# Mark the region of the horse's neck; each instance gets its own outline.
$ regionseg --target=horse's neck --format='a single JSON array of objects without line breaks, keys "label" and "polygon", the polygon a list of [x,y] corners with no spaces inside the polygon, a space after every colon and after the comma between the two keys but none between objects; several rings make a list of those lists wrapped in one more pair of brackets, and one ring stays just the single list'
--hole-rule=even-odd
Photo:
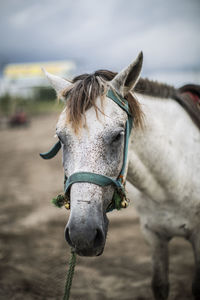
[{"label": "horse's neck", "polygon": [[136,94],[145,114],[145,129],[141,130],[137,129],[134,130],[130,146],[129,155],[129,166],[127,179],[137,187],[141,191],[153,200],[160,202],[181,197],[186,190],[186,187],[193,178],[195,182],[194,174],[199,174],[200,170],[199,166],[200,162],[200,158],[199,154],[200,148],[200,133],[199,131],[183,108],[174,100],[170,99],[162,99]]}]

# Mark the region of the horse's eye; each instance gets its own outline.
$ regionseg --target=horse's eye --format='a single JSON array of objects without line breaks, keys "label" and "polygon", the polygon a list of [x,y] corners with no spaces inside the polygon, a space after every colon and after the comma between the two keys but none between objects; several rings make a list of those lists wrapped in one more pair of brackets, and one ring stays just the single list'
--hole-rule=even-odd
[{"label": "horse's eye", "polygon": [[122,137],[123,139],[124,133],[122,130],[121,132],[120,132],[114,136],[112,140],[112,144],[115,143],[119,143],[117,142],[121,141]]}]

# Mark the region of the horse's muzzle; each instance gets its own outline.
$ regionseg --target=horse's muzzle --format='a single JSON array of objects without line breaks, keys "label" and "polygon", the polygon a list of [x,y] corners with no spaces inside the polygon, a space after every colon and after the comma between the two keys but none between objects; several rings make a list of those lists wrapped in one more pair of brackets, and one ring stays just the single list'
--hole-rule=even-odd
[{"label": "horse's muzzle", "polygon": [[77,254],[81,256],[97,256],[102,254],[104,249],[105,243],[105,234],[102,228],[98,227],[94,228],[96,227],[85,226],[78,230],[74,224],[73,225],[69,223],[66,227],[65,230],[65,236],[66,240],[70,246],[74,249]]}]

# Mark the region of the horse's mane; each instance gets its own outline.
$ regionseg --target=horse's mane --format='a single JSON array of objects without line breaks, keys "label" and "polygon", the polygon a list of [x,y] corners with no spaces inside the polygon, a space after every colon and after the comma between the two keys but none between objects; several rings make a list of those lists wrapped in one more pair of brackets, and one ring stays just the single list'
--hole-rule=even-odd
[{"label": "horse's mane", "polygon": [[[62,96],[67,99],[66,103],[67,107],[67,121],[71,123],[73,128],[78,132],[78,128],[82,126],[82,116],[85,116],[85,113],[92,105],[95,109],[98,118],[98,108],[95,103],[97,97],[101,97],[102,100],[108,90],[108,86],[106,82],[112,80],[117,73],[107,70],[99,70],[91,74],[84,74],[77,76],[72,80],[72,84],[68,88],[63,91]],[[136,92],[157,97],[169,98],[175,96],[175,88],[171,86],[140,78],[134,90]],[[139,103],[132,92],[125,96],[129,104],[130,111],[134,119],[134,127],[143,127],[143,113]]]},{"label": "horse's mane", "polygon": [[177,92],[176,88],[170,85],[147,79],[148,78],[140,78],[134,89],[135,92],[143,94],[148,95],[155,97],[164,98],[175,98],[177,94]]}]

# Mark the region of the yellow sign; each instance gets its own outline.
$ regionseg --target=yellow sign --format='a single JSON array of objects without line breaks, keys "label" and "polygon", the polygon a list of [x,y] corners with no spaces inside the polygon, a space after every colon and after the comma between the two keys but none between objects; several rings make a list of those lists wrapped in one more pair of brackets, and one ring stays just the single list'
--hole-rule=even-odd
[{"label": "yellow sign", "polygon": [[3,71],[3,75],[8,78],[13,79],[19,78],[34,77],[44,77],[41,67],[44,67],[47,71],[56,75],[65,75],[69,74],[75,70],[75,64],[71,61],[56,61],[54,62],[50,62],[30,63],[8,64],[4,69]]}]

